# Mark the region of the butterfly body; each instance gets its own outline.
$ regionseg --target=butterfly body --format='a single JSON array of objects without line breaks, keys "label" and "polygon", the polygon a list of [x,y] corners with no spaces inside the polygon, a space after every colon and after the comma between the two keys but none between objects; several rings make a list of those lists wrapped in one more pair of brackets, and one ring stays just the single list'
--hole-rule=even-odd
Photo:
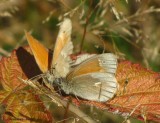
[{"label": "butterfly body", "polygon": [[[104,102],[109,100],[113,98],[116,93],[118,88],[118,84],[115,75],[117,67],[117,58],[114,54],[110,53],[105,53],[98,55],[92,55],[85,56],[87,55],[82,55],[80,59],[77,59],[78,63],[77,61],[72,67],[71,63],[72,61],[70,58],[70,54],[72,54],[73,46],[71,40],[71,28],[72,28],[70,19],[64,19],[60,27],[60,31],[58,35],[53,55],[53,57],[51,65],[51,69],[46,71],[46,66],[50,66],[48,65],[42,65],[47,62],[42,59],[38,58],[35,56],[39,56],[37,52],[38,51],[36,47],[31,47],[33,53],[37,62],[40,68],[45,75],[46,77],[48,82],[64,91],[67,94],[71,94],[84,99],[93,101]],[[31,35],[26,34],[29,44],[32,45],[32,40],[36,40],[30,36]],[[47,57],[44,58],[48,58],[46,55],[43,55]]]}]

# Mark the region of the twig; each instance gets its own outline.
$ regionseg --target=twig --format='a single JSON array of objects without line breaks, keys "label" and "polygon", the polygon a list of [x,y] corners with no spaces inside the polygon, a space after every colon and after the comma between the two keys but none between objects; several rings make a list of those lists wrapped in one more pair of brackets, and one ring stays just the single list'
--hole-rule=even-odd
[{"label": "twig", "polygon": [[0,53],[6,56],[10,56],[10,52],[7,51],[1,48],[0,49]]}]

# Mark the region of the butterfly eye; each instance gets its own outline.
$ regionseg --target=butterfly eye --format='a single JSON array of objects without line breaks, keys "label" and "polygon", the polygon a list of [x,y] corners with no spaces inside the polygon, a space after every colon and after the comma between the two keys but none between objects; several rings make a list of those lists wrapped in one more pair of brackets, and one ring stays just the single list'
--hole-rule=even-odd
[{"label": "butterfly eye", "polygon": [[54,83],[52,82],[56,79],[55,78],[54,74],[52,74],[49,72],[47,72],[46,75],[46,77],[49,82],[50,83]]},{"label": "butterfly eye", "polygon": [[53,83],[54,84],[58,86],[61,86],[63,81],[62,78],[56,78]]}]

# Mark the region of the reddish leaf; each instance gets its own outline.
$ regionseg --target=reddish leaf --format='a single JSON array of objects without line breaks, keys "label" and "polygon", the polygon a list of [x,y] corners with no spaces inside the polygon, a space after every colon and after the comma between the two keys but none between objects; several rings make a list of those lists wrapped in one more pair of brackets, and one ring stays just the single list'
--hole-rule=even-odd
[{"label": "reddish leaf", "polygon": [[115,98],[106,104],[112,105],[111,106],[112,108],[116,107],[116,110],[123,113],[123,114],[127,112],[129,113],[133,111],[134,110],[133,116],[144,119],[146,118],[147,120],[160,121],[160,79],[158,79],[160,75],[159,73],[154,72],[150,70],[148,70],[137,64],[133,64],[127,61],[119,64],[117,72],[117,79],[120,85],[120,88],[117,94],[116,98]]},{"label": "reddish leaf", "polygon": [[84,102],[86,103],[95,105],[95,106],[103,109],[107,109],[107,110],[116,114],[119,114],[126,117],[131,115],[132,116],[142,120],[149,120],[153,121],[158,122],[160,121],[160,78],[159,80],[160,74],[155,72],[148,70],[137,64],[132,64],[132,63],[128,61],[124,61],[124,62],[119,63],[117,71],[116,77],[120,86],[116,96],[112,99],[104,104],[97,103],[93,102]]},{"label": "reddish leaf", "polygon": [[39,99],[39,98],[30,92],[30,93],[26,91],[18,91],[20,92],[12,93],[8,98],[8,99],[3,102],[3,106],[4,104],[6,108],[6,112],[3,115],[3,120],[8,123],[16,122],[24,122],[22,123],[31,122],[39,122],[43,123],[47,122],[51,122],[51,118],[52,119],[50,114],[45,108],[43,104]]},{"label": "reddish leaf", "polygon": [[[26,79],[40,73],[39,69],[38,69],[33,57],[29,53],[27,48],[25,49],[21,48],[16,51],[12,52],[11,57],[6,58],[2,58],[0,62],[0,83],[3,88],[0,92],[0,98],[1,106],[2,104],[5,108],[4,114],[2,116],[3,120],[8,123],[10,123],[17,122],[15,123],[21,122],[25,123],[32,122],[42,122],[40,123],[52,122],[52,119],[51,114],[45,107],[39,97],[29,91],[22,89],[27,86],[17,78],[19,77],[25,79]],[[23,71],[27,71],[26,73]]]},{"label": "reddish leaf", "polygon": [[24,78],[24,75],[18,62],[17,58],[15,54],[17,52],[13,51],[12,56],[13,57],[3,58],[2,59],[0,63],[0,81],[4,90],[9,91],[16,89],[20,89],[24,87],[25,85],[17,79],[19,78],[17,77],[21,77]]},{"label": "reddish leaf", "polygon": [[[130,115],[139,119],[145,120],[151,120],[156,122],[160,122],[160,74],[146,69],[141,66],[137,64],[132,64],[132,63],[128,61],[124,61],[119,63],[116,75],[117,80],[119,84],[119,89],[116,96],[112,99],[109,101],[105,103],[94,102],[92,101],[88,101],[73,99],[74,103],[80,103],[87,104],[91,105],[91,104],[104,110],[107,109],[107,110],[116,114],[120,114],[123,116],[130,116]],[[17,78],[17,76],[24,77],[25,79],[25,75],[29,78],[30,78],[40,73],[40,72],[35,62],[33,57],[25,50],[21,48],[16,51],[16,54],[15,51],[14,51],[10,58],[5,58],[1,60],[0,65],[0,70],[3,70],[3,74],[1,71],[0,74],[0,80],[5,90],[17,90],[22,89],[25,85],[23,84],[19,84],[21,83]],[[12,101],[14,102],[12,98],[15,98],[15,95],[12,91],[13,95],[14,96],[6,96],[9,94],[7,93],[3,94],[3,93],[4,92],[0,93],[0,100],[4,102],[4,97],[9,97],[8,98],[7,103],[4,104],[9,105]],[[35,115],[39,115],[36,117],[41,117],[44,115],[40,109],[40,112],[33,114]],[[3,119],[7,119],[9,115],[5,113]],[[29,113],[25,113],[25,116],[28,116],[30,119],[29,114]],[[8,65],[12,63],[13,68]],[[11,114],[16,114],[16,112],[11,112]],[[9,80],[14,80],[13,83]],[[37,99],[34,100],[34,96],[33,98],[34,102]],[[29,95],[28,91],[26,93]],[[18,94],[22,95],[20,93],[20,92]],[[14,111],[13,109],[10,111]],[[11,73],[12,71],[13,75]]]}]

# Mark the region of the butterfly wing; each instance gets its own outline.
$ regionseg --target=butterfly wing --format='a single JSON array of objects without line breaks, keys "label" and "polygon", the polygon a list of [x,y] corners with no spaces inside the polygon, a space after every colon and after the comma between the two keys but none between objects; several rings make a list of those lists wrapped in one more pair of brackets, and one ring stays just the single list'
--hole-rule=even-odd
[{"label": "butterfly wing", "polygon": [[38,64],[38,65],[40,69],[43,73],[46,72],[47,72],[48,68],[48,54],[49,56],[48,51],[39,41],[32,37],[29,33],[25,32],[26,37],[28,42],[33,54],[37,64]]},{"label": "butterfly wing", "polygon": [[102,72],[109,73],[114,75],[116,71],[117,65],[117,59],[115,55],[111,53],[105,53],[100,55],[96,55],[92,57],[91,57],[88,59],[84,61],[74,69],[67,75],[67,79],[69,80],[77,76],[90,73],[97,72]]},{"label": "butterfly wing", "polygon": [[81,97],[85,99],[96,101],[106,101],[112,98],[115,94],[117,90],[118,86],[117,79],[116,81],[115,74],[117,66],[117,59],[115,55],[110,53],[105,53],[107,54],[103,54],[94,56],[83,62],[69,73],[67,77],[67,84],[70,85],[67,89],[67,87],[63,89],[66,93],[71,93],[77,96]]},{"label": "butterfly wing", "polygon": [[65,18],[63,22],[62,22],[60,26],[60,30],[56,41],[54,52],[53,54],[52,67],[54,67],[58,73],[59,73],[61,77],[65,77],[66,75],[69,71],[69,66],[70,68],[69,62],[70,64],[70,59],[69,55],[72,54],[73,49],[73,45],[71,41],[71,31],[72,29],[71,20],[67,18]]},{"label": "butterfly wing", "polygon": [[117,82],[115,76],[111,74],[107,73],[102,73],[97,72],[93,73],[92,73],[79,76],[76,77],[71,80],[71,85],[72,83],[71,89],[71,93],[77,96],[88,100],[97,101],[103,102],[108,100],[112,98],[115,94],[117,90]]},{"label": "butterfly wing", "polygon": [[71,66],[74,67],[78,65],[84,61],[96,55],[97,54],[80,54],[82,55],[78,55],[76,58],[76,60],[72,61]]}]

